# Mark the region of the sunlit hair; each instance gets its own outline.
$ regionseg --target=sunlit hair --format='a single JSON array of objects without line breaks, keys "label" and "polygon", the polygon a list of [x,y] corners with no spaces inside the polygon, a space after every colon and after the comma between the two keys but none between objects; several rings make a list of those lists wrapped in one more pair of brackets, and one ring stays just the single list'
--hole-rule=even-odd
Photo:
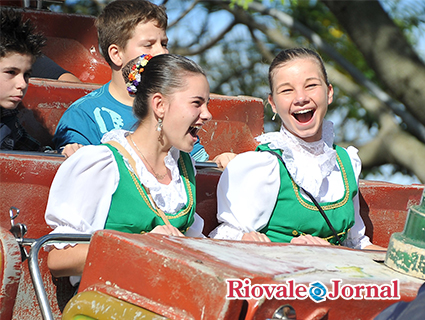
[{"label": "sunlit hair", "polygon": [[165,8],[144,0],[115,0],[107,5],[99,16],[96,21],[96,26],[98,31],[99,45],[101,52],[108,64],[112,66],[112,62],[108,53],[108,48],[113,44],[122,48],[126,47],[127,43],[133,36],[134,31],[137,25],[141,22],[145,23],[151,21],[155,23],[157,27],[166,30],[167,26],[167,16],[165,12]]},{"label": "sunlit hair", "polygon": [[[137,85],[137,90],[133,106],[133,110],[136,116],[140,121],[144,119],[148,113],[149,107],[149,99],[154,93],[159,93],[166,97],[187,86],[186,76],[200,74],[206,77],[206,75],[202,68],[193,61],[181,56],[173,54],[161,54],[151,58],[143,68],[140,79]],[[129,74],[133,71],[133,66],[137,64],[140,57],[137,57],[126,64],[122,71],[123,78],[127,81]]]},{"label": "sunlit hair", "polygon": [[270,66],[268,75],[269,79],[269,82],[271,93],[273,93],[273,78],[275,74],[275,69],[279,68],[289,62],[299,59],[311,59],[317,62],[320,68],[323,78],[325,81],[326,85],[330,85],[325,67],[322,59],[320,55],[316,51],[306,48],[294,48],[288,49],[283,50],[275,57]]},{"label": "sunlit hair", "polygon": [[10,8],[1,8],[0,41],[0,57],[2,58],[11,53],[28,54],[33,56],[34,58],[41,55],[41,49],[44,45],[46,40],[44,36],[40,33],[36,33],[35,29],[30,20],[23,21],[20,13]]}]

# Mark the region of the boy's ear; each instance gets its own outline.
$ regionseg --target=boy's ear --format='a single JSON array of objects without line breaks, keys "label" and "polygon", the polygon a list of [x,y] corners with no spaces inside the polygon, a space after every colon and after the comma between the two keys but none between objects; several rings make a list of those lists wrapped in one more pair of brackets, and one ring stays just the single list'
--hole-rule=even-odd
[{"label": "boy's ear", "polygon": [[152,108],[155,115],[160,118],[163,118],[165,113],[165,98],[160,93],[156,93],[152,96],[151,100],[152,104]]},{"label": "boy's ear", "polygon": [[113,64],[120,68],[123,66],[123,62],[121,56],[121,51],[119,46],[114,44],[113,44],[108,47],[108,54]]}]

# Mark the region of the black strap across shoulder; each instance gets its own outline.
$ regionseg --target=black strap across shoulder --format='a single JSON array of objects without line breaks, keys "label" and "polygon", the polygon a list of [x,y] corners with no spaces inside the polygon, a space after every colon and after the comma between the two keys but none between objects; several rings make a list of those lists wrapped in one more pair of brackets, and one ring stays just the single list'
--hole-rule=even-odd
[{"label": "black strap across shoulder", "polygon": [[[341,244],[341,240],[331,223],[323,209],[313,196],[313,195],[306,190],[300,186],[299,187],[311,200],[317,208],[326,222],[336,239],[336,244],[339,245]],[[277,153],[271,150],[259,150],[262,152],[268,152],[273,155],[277,157],[282,163],[285,167],[286,167],[285,163],[282,157]]]}]

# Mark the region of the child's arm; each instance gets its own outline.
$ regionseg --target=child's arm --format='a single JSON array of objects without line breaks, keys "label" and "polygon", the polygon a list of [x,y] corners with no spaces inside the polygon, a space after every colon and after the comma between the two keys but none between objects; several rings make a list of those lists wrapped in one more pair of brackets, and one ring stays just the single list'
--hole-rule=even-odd
[{"label": "child's arm", "polygon": [[66,158],[70,157],[73,154],[80,148],[84,146],[83,145],[76,143],[71,143],[73,144],[68,144],[63,148],[61,152],[65,157]]},{"label": "child's arm", "polygon": [[84,267],[88,252],[89,244],[78,244],[73,247],[69,246],[63,249],[57,249],[53,247],[48,255],[47,264],[53,276],[57,277],[74,276],[81,276],[83,272]]},{"label": "child's arm", "polygon": [[230,161],[235,158],[237,154],[229,152],[225,152],[227,153],[223,153],[215,157],[213,161],[218,165],[218,168],[224,170],[227,166]]},{"label": "child's arm", "polygon": [[184,235],[175,227],[171,225],[158,225],[151,231],[149,232],[154,233],[168,235],[182,237],[184,237]]}]

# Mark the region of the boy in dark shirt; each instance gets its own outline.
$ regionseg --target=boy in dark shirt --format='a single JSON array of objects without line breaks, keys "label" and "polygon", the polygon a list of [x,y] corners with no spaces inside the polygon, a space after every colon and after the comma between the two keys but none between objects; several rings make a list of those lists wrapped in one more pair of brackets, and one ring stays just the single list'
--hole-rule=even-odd
[{"label": "boy in dark shirt", "polygon": [[45,44],[45,39],[43,35],[34,33],[34,28],[29,20],[23,22],[20,14],[12,9],[1,8],[1,22],[0,29],[1,31],[0,44],[0,149],[12,150],[41,151],[40,143],[28,134],[19,122],[17,107],[22,100],[28,88],[28,84],[33,64],[37,56],[41,55],[41,47]]}]

